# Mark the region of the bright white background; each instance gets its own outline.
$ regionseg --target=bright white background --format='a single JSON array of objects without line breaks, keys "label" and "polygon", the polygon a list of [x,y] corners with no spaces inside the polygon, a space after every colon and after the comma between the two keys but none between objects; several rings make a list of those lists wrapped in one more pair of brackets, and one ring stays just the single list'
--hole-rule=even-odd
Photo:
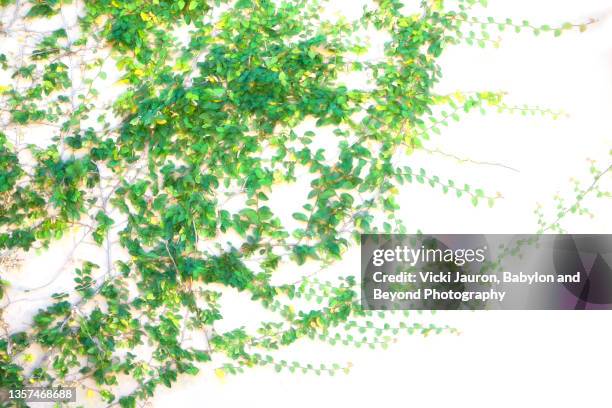
[{"label": "bright white background", "polygon": [[[401,192],[402,215],[410,231],[421,230],[428,233],[530,233],[537,229],[533,211],[537,202],[549,204],[547,213],[554,217],[551,199],[556,192],[567,195],[572,176],[588,181],[588,158],[608,160],[612,142],[612,18],[611,0],[492,0],[482,14],[557,26],[566,21],[582,22],[594,17],[602,20],[585,33],[568,33],[561,37],[506,34],[500,49],[459,46],[446,52],[441,62],[445,77],[438,90],[442,93],[458,90],[497,90],[509,92],[509,103],[537,105],[566,111],[571,117],[553,121],[548,118],[490,114],[483,117],[477,113],[443,130],[443,134],[432,139],[432,148],[443,147],[445,152],[475,160],[500,162],[520,170],[516,172],[497,167],[461,164],[451,159],[428,155],[413,155],[412,168],[422,166],[442,177],[466,182],[492,193],[499,191],[506,197],[492,209],[474,209],[468,200],[455,200],[425,186],[409,186]],[[612,314],[608,312],[452,312],[418,316],[418,321],[448,324],[461,330],[461,336],[406,337],[386,351],[368,351],[329,346],[302,341],[283,352],[287,358],[308,362],[351,362],[355,365],[349,375],[326,376],[278,374],[271,369],[255,368],[240,376],[228,376],[223,382],[207,372],[195,377],[184,376],[172,389],[162,388],[151,404],[156,407],[361,407],[369,406],[432,407],[601,407],[610,405],[608,371],[612,366]],[[27,260],[18,281],[33,287],[50,279],[40,271],[54,271],[66,256],[60,243],[47,253]],[[604,205],[597,206],[595,220],[582,218],[566,226],[572,232],[612,232],[612,217]],[[234,302],[225,314],[232,322],[250,322],[255,314],[246,296]],[[34,306],[24,301],[11,309],[8,318],[15,327],[26,324]],[[358,253],[352,250],[337,267],[338,271],[359,274]],[[277,207],[291,214],[294,201],[291,190],[275,197]],[[359,10],[351,0],[335,0],[334,7],[348,15]],[[49,298],[41,293],[41,302]]]}]

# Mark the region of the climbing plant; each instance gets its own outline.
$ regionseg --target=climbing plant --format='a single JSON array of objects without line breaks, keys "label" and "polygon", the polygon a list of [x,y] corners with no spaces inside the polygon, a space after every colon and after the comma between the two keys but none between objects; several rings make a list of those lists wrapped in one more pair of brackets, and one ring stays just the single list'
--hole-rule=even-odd
[{"label": "climbing plant", "polygon": [[[442,127],[474,111],[518,112],[559,116],[558,111],[506,105],[503,93],[486,91],[439,94],[433,91],[442,74],[438,61],[443,51],[454,44],[499,45],[494,33],[508,29],[558,35],[567,30],[584,30],[585,25],[535,26],[528,22],[481,20],[470,15],[473,8],[486,5],[484,0],[426,1],[410,5],[394,0],[366,2],[359,19],[325,16],[325,0],[181,0],[129,1],[0,0],[0,120],[0,256],[9,264],[70,234],[79,236],[77,246],[90,239],[99,247],[104,261],[66,262],[64,272],[73,274],[73,286],[50,297],[48,306],[36,312],[28,329],[13,331],[3,322],[0,343],[0,387],[8,388],[37,385],[76,384],[101,403],[129,408],[152,396],[159,385],[170,386],[182,377],[210,368],[221,378],[253,366],[271,366],[278,370],[333,373],[349,369],[350,363],[319,363],[279,360],[274,351],[306,338],[344,345],[385,347],[401,334],[453,332],[450,328],[417,323],[400,314],[361,311],[356,279],[350,274],[328,279],[319,276],[367,232],[406,232],[398,213],[397,195],[402,184],[420,182],[478,204],[494,205],[499,196],[409,165],[411,152],[427,147]],[[226,322],[222,305],[224,297],[241,292],[270,316],[250,328]],[[290,217],[282,217],[274,198],[279,186],[302,185],[305,189]],[[288,267],[298,270],[314,263],[316,271],[280,280],[278,270]],[[3,264],[0,292],[6,310],[12,304],[7,295],[9,267]],[[373,35],[386,40],[380,54],[367,40]]]},{"label": "climbing plant", "polygon": [[[545,206],[539,202],[534,211],[539,228],[538,233],[554,232],[557,233],[567,233],[567,227],[562,224],[572,217],[588,217],[592,219],[596,218],[596,213],[591,208],[592,206],[608,200],[612,198],[612,192],[609,184],[612,173],[612,163],[608,162],[603,164],[589,158],[589,177],[584,181],[576,177],[572,177],[571,182],[572,192],[565,195],[560,193],[555,194],[553,198],[553,205]],[[612,150],[608,153],[612,157]]]}]

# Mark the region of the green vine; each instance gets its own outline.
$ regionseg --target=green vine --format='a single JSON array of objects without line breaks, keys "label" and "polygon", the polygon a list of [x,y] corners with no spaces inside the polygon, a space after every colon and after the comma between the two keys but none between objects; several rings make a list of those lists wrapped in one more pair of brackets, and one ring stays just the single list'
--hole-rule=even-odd
[{"label": "green vine", "polygon": [[[414,322],[410,316],[361,311],[358,283],[350,276],[326,282],[299,275],[287,280],[277,279],[279,269],[317,263],[324,269],[341,258],[362,233],[407,231],[398,218],[397,195],[404,181],[425,184],[490,206],[502,196],[411,168],[408,158],[415,149],[425,149],[441,128],[475,110],[559,115],[548,109],[506,106],[502,92],[436,94],[433,87],[443,75],[437,61],[446,48],[457,43],[497,44],[487,32],[489,25],[556,33],[585,26],[563,25],[557,28],[471,19],[469,11],[485,1],[423,1],[417,13],[407,13],[399,0],[378,0],[355,21],[322,18],[325,1],[216,0],[144,1],[0,0],[0,42],[20,45],[18,50],[0,48],[0,100],[0,284],[1,314],[13,304],[21,289],[9,287],[9,272],[24,252],[47,249],[63,236],[80,236],[61,273],[71,264],[75,248],[91,240],[100,250],[102,262],[85,261],[74,270],[74,286],[49,297],[49,306],[36,312],[28,329],[14,331],[0,318],[0,388],[18,388],[28,385],[78,385],[98,404],[128,408],[152,397],[159,385],[171,386],[183,375],[195,375],[202,369],[213,368],[220,378],[253,366],[271,366],[278,370],[335,374],[350,369],[350,363],[316,364],[278,359],[273,351],[307,339],[360,347],[386,347],[402,334],[458,333],[453,329]],[[242,292],[267,315],[253,328],[227,326],[222,300]],[[274,195],[279,185],[301,183],[307,189],[288,221],[276,213]],[[383,58],[374,62],[367,58],[366,30],[387,34]],[[354,86],[342,80],[348,72],[362,75],[367,86]],[[41,287],[22,289],[23,296],[51,285]],[[130,390],[119,390],[127,377]]]}]

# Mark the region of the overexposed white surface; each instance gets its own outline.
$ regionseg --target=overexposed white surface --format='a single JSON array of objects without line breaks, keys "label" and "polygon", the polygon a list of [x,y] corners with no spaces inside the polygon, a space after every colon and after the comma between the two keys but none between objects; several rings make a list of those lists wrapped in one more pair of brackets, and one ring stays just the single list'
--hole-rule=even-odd
[{"label": "overexposed white surface", "polygon": [[[441,62],[445,78],[438,88],[442,93],[458,90],[499,90],[509,92],[508,103],[537,105],[565,111],[571,116],[554,121],[548,118],[501,114],[473,115],[444,129],[442,135],[433,138],[431,147],[443,146],[445,152],[481,161],[495,161],[516,168],[518,172],[492,166],[459,163],[448,158],[415,153],[412,168],[424,167],[443,178],[448,177],[483,188],[486,192],[501,192],[505,198],[492,209],[474,208],[468,200],[454,200],[424,185],[407,186],[401,193],[402,214],[408,229],[434,233],[530,233],[537,229],[533,211],[537,202],[549,204],[548,213],[553,218],[552,195],[570,191],[570,176],[588,180],[588,158],[607,160],[612,143],[612,3],[608,0],[493,0],[481,15],[559,25],[566,21],[585,21],[592,17],[601,19],[585,33],[569,32],[560,37],[505,33],[500,49],[458,46],[446,52]],[[354,366],[349,375],[323,376],[277,373],[267,368],[254,368],[244,374],[219,380],[209,371],[195,377],[184,376],[172,389],[161,388],[152,405],[156,407],[341,407],[542,407],[609,406],[607,369],[612,365],[612,312],[490,312],[442,312],[420,315],[418,321],[448,324],[461,330],[462,334],[405,338],[385,351],[342,348],[302,341],[283,351],[289,357],[306,362],[351,361]],[[584,217],[566,226],[572,232],[612,232],[612,216],[606,207],[599,204],[595,221]],[[59,265],[65,255],[56,245],[53,253],[28,260],[23,277],[34,271],[47,271],[54,262]],[[226,314],[246,323],[254,312],[246,298],[232,305]],[[355,249],[336,267],[359,274],[359,258]],[[280,206],[293,204],[291,190],[277,198]],[[352,9],[351,0],[337,0],[334,7]],[[11,318],[18,321],[20,311]]]}]

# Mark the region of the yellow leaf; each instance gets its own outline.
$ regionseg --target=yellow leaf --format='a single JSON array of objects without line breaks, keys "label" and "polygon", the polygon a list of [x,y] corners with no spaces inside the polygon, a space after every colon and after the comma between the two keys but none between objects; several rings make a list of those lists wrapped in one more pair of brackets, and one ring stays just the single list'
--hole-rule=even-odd
[{"label": "yellow leaf", "polygon": [[435,11],[441,11],[443,8],[443,0],[433,0],[431,3],[432,10]]},{"label": "yellow leaf", "polygon": [[466,100],[464,96],[461,92],[457,91],[454,96],[460,104],[463,104],[465,101]]},{"label": "yellow leaf", "polygon": [[86,397],[89,398],[93,398],[95,396],[95,392],[91,389],[88,389],[86,393]]},{"label": "yellow leaf", "polygon": [[323,327],[322,323],[321,322],[320,318],[316,318],[312,320],[310,324],[312,325],[310,326],[316,329],[319,328],[319,329]]},{"label": "yellow leaf", "polygon": [[335,55],[335,52],[321,46],[311,46],[310,48],[311,50],[320,54],[324,56],[325,57],[330,57]]},{"label": "yellow leaf", "polygon": [[226,375],[225,371],[221,368],[217,368],[216,370],[215,368],[215,375],[218,379],[223,381],[225,379]]}]

